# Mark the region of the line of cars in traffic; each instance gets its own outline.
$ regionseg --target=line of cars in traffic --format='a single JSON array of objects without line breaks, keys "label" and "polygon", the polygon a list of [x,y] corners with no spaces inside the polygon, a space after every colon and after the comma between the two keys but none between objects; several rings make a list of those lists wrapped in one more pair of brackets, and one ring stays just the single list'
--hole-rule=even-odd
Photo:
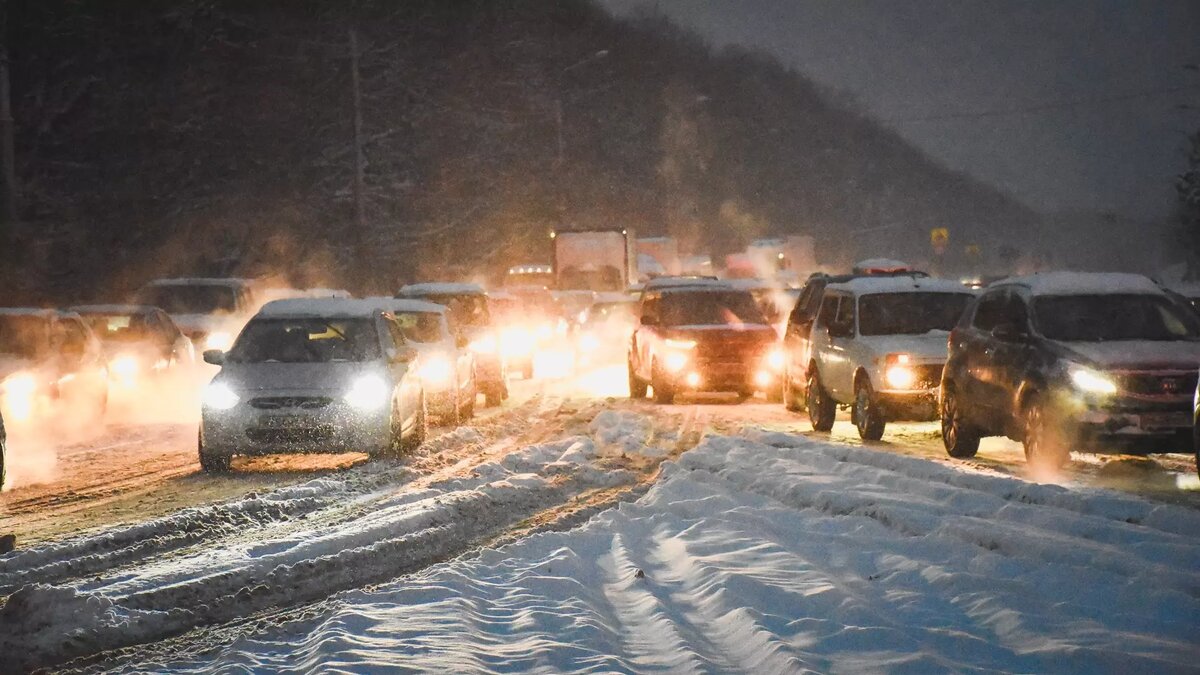
[{"label": "line of cars in traffic", "polygon": [[984,436],[1006,436],[1023,444],[1028,462],[1040,468],[1057,469],[1069,460],[1071,449],[1136,454],[1196,451],[1200,413],[1200,319],[1193,307],[1147,277],[1129,274],[1052,273],[1006,278],[979,290],[902,267],[858,270],[842,276],[814,275],[800,291],[780,337],[746,285],[707,278],[658,279],[642,291],[638,324],[630,338],[627,363],[630,395],[639,399],[652,391],[656,401],[666,403],[685,392],[730,391],[745,399],[757,390],[793,411],[806,411],[814,430],[830,431],[838,408],[846,409],[863,440],[880,440],[889,421],[940,420],[945,449],[952,457],[974,457]]}]

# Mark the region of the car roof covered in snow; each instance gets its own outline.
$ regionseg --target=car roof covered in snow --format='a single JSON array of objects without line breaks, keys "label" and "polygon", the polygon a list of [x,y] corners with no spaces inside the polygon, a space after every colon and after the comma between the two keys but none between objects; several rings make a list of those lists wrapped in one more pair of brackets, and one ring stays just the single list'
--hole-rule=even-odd
[{"label": "car roof covered in snow", "polygon": [[377,296],[364,299],[376,303],[383,311],[394,312],[431,313],[444,314],[448,311],[446,306],[422,300]]},{"label": "car roof covered in snow", "polygon": [[728,282],[709,276],[666,276],[652,279],[646,282],[643,286],[642,291],[662,290],[670,288],[702,286],[715,284],[729,287]]},{"label": "car roof covered in snow", "polygon": [[858,295],[871,294],[920,292],[974,294],[973,290],[956,281],[918,276],[866,276],[829,284],[826,290],[851,292]]},{"label": "car roof covered in snow", "polygon": [[245,287],[253,284],[251,280],[243,278],[178,277],[180,278],[166,278],[153,280],[146,284],[146,287],[191,286],[227,286],[233,288]]},{"label": "car roof covered in snow", "polygon": [[729,285],[736,289],[749,290],[765,290],[778,289],[782,290],[783,286],[782,284],[772,282],[759,278],[742,278],[740,279],[731,279],[726,281]]},{"label": "car roof covered in snow", "polygon": [[457,282],[428,282],[406,285],[401,288],[398,295],[405,297],[419,297],[427,295],[464,295],[468,294],[481,295],[486,294],[484,288],[478,284]]},{"label": "car roof covered in snow", "polygon": [[1024,276],[1007,278],[993,283],[988,288],[1014,285],[1028,288],[1033,295],[1089,295],[1140,294],[1163,295],[1164,291],[1156,282],[1143,275],[1123,273],[1059,272],[1048,272]]},{"label": "car roof covered in snow", "polygon": [[883,258],[872,258],[860,261],[854,264],[853,268],[857,271],[860,270],[899,271],[908,271],[913,269],[909,263],[893,259]]},{"label": "car roof covered in snow", "polygon": [[288,298],[268,302],[260,309],[254,318],[370,318],[385,310],[378,303],[371,300],[361,299],[321,298]]},{"label": "car roof covered in snow", "polygon": [[724,280],[707,280],[696,283],[675,285],[654,289],[646,289],[666,294],[697,292],[742,291],[748,294],[749,290],[736,288],[728,282]]},{"label": "car roof covered in snow", "polygon": [[151,305],[131,304],[97,304],[95,305],[85,305],[74,306],[68,309],[82,315],[95,314],[129,315],[150,313],[159,309]]},{"label": "car roof covered in snow", "polygon": [[0,316],[33,316],[49,320],[51,318],[65,314],[75,314],[72,312],[63,312],[56,310],[40,308],[24,307],[0,307]]}]

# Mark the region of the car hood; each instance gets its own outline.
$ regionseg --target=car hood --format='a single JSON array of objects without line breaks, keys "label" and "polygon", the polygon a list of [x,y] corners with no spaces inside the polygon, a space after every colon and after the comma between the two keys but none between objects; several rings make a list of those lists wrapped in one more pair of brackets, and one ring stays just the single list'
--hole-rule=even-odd
[{"label": "car hood", "polygon": [[1200,368],[1200,342],[1180,341],[1110,341],[1106,342],[1069,342],[1059,343],[1066,353],[1065,357],[1104,369],[1170,369],[1193,370]]},{"label": "car hood", "polygon": [[213,381],[228,385],[236,391],[257,392],[279,391],[294,392],[345,392],[356,378],[364,374],[371,373],[388,376],[388,369],[380,362],[304,363],[235,363],[225,365]]},{"label": "car hood", "polygon": [[882,357],[888,354],[899,353],[908,354],[919,361],[943,361],[947,359],[948,341],[949,333],[944,331],[932,331],[922,335],[861,336],[857,339],[865,341],[878,356]]}]

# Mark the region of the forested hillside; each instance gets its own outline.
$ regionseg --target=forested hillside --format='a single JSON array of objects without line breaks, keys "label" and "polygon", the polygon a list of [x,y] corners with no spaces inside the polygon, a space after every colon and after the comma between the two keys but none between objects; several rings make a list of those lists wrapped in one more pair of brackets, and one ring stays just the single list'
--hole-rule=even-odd
[{"label": "forested hillside", "polygon": [[[561,223],[619,223],[653,234],[674,234],[717,256],[761,235],[797,232],[817,235],[826,260],[866,255],[924,256],[930,227],[951,226],[957,243],[975,242],[996,249],[988,234],[1001,222],[1009,234],[1034,222],[1036,216],[1001,193],[935,164],[891,133],[851,110],[832,104],[811,82],[766,57],[736,50],[717,53],[659,18],[619,21],[584,0],[490,2],[479,0],[11,0],[7,22],[20,194],[20,233],[53,233],[52,244],[19,247],[8,285],[13,294],[51,294],[66,299],[123,291],[156,274],[285,274],[294,284],[335,284],[384,291],[409,278],[504,269],[515,262],[547,260],[548,230]],[[54,274],[65,267],[89,272],[85,287]],[[362,155],[361,189],[356,189],[356,159]]]}]

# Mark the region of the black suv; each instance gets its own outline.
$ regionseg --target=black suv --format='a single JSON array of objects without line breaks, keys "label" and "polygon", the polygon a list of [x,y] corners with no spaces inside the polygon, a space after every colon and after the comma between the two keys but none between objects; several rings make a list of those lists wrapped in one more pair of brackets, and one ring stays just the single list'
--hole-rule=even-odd
[{"label": "black suv", "polygon": [[1068,460],[1070,449],[1135,453],[1192,451],[1193,402],[1200,362],[1200,321],[1193,312],[1146,277],[1122,274],[1051,273],[1005,280],[992,285],[970,306],[950,336],[948,358],[940,389],[943,441],[952,457],[974,457],[982,436],[1003,435],[1023,442],[1027,461],[1042,468],[1058,468]]}]

